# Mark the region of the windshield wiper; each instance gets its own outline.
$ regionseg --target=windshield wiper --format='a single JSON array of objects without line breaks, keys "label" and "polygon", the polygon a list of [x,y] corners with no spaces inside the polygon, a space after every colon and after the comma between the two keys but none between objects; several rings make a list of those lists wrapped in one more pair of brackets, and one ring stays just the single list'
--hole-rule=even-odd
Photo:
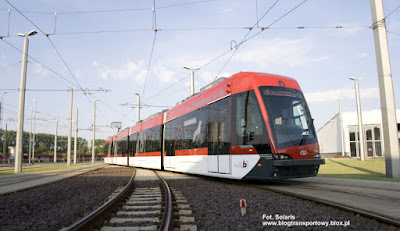
[{"label": "windshield wiper", "polygon": [[307,133],[305,134],[304,134],[301,141],[299,145],[301,145],[305,144],[306,140],[307,140],[310,133],[311,133],[311,129],[310,128],[311,124],[313,121],[313,119],[309,119],[307,123],[307,128],[302,131]]}]

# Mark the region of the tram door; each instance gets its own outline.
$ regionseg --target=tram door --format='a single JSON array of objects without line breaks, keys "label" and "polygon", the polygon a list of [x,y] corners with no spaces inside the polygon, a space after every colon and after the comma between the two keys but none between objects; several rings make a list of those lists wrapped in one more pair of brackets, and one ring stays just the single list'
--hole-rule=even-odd
[{"label": "tram door", "polygon": [[229,97],[224,99],[216,102],[207,106],[208,112],[208,121],[207,125],[208,137],[208,171],[212,172],[228,174],[230,173],[230,166],[229,143]]}]

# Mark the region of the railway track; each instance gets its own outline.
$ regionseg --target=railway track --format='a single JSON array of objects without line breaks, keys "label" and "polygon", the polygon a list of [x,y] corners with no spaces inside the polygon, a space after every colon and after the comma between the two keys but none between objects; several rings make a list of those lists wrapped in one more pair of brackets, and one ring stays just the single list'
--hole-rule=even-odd
[{"label": "railway track", "polygon": [[[82,230],[91,230],[96,229],[108,231],[111,230],[167,230],[172,224],[172,196],[171,191],[167,183],[160,177],[156,175],[161,183],[161,188],[158,183],[156,187],[136,187],[135,183],[139,178],[143,178],[143,176],[137,176],[138,169],[132,176],[129,183],[119,192],[114,193],[111,199],[94,211],[71,226],[65,229],[69,231]],[[162,188],[164,191],[162,194]]]},{"label": "railway track", "polygon": [[[197,230],[197,226],[190,224],[194,222],[194,217],[191,217],[192,212],[184,197],[178,189],[171,188],[165,180],[155,171],[150,170],[136,169],[128,185],[123,188],[116,191],[109,201],[76,223],[64,230],[72,231],[79,230],[100,230],[104,231],[133,230]],[[174,210],[176,214],[173,214]]]}]

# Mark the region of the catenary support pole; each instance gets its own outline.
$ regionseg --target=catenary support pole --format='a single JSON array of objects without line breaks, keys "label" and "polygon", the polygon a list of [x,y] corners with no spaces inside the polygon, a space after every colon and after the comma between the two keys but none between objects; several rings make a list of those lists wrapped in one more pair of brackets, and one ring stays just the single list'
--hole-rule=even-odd
[{"label": "catenary support pole", "polygon": [[35,138],[36,140],[35,136],[35,132],[36,116],[36,108],[37,100],[32,100],[35,102],[34,111],[34,116],[33,129],[33,133],[32,148],[32,163],[34,163],[35,153],[35,143],[36,145]]},{"label": "catenary support pole", "polygon": [[195,70],[199,70],[199,68],[195,68],[185,67],[184,68],[190,71],[190,87],[191,91],[190,94],[191,96],[194,95],[195,90],[195,86],[193,85],[195,85],[194,78],[194,72]]},{"label": "catenary support pole", "polygon": [[55,133],[54,148],[54,163],[58,162],[57,161],[57,140],[58,124],[58,120],[56,120]]},{"label": "catenary support pole", "polygon": [[342,102],[340,98],[339,100],[339,114],[340,124],[341,140],[342,156],[345,156],[345,144],[344,139],[343,122],[342,106]]},{"label": "catenary support pole", "polygon": [[4,136],[3,143],[3,163],[5,163],[5,160],[7,148],[6,149],[7,143],[7,121],[6,123]]},{"label": "catenary support pole", "polygon": [[18,120],[16,136],[16,143],[15,166],[15,173],[19,173],[22,172],[22,168],[23,146],[23,130],[24,118],[25,98],[26,78],[27,64],[28,52],[28,48],[29,44],[28,35],[25,35],[23,52],[21,76],[19,93],[19,99]]},{"label": "catenary support pole", "polygon": [[139,123],[140,119],[140,95],[138,93],[134,93],[137,95],[137,123]]},{"label": "catenary support pole", "polygon": [[363,78],[358,78],[350,77],[349,79],[354,81],[355,88],[355,92],[357,111],[358,133],[358,148],[359,156],[361,161],[364,161],[365,157],[365,153],[364,148],[365,141],[364,136],[365,136],[362,119],[362,114],[360,98],[359,84],[359,80]]},{"label": "catenary support pole", "polygon": [[74,146],[74,164],[78,163],[77,162],[78,155],[77,154],[77,140],[78,136],[77,138],[78,130],[78,108],[76,108],[75,119],[75,131]]},{"label": "catenary support pole", "polygon": [[96,127],[95,126],[96,110],[96,102],[99,100],[97,99],[94,100],[94,104],[93,121],[93,133],[92,150],[92,164],[96,163],[95,162],[95,131]]},{"label": "catenary support pole", "polygon": [[371,0],[372,19],[375,44],[380,94],[382,119],[383,138],[384,146],[386,176],[392,178],[400,178],[400,161],[398,137],[396,112],[394,96],[391,70],[386,31],[385,19],[384,14],[382,0]]},{"label": "catenary support pole", "polygon": [[71,87],[70,92],[70,97],[69,114],[69,122],[68,131],[67,154],[67,165],[70,166],[71,164],[71,142],[72,124],[72,114],[73,108],[72,110],[73,100],[73,91]]},{"label": "catenary support pole", "polygon": [[32,147],[32,131],[33,115],[33,108],[31,108],[31,113],[30,128],[29,144],[28,159],[29,164],[31,164]]},{"label": "catenary support pole", "polygon": [[359,79],[354,79],[353,77],[353,79],[355,82],[355,92],[356,96],[357,112],[357,116],[358,126],[359,152],[360,160],[363,161],[365,160],[365,154],[364,141],[365,141],[364,137],[365,137],[362,119],[362,114],[360,98],[359,83]]}]

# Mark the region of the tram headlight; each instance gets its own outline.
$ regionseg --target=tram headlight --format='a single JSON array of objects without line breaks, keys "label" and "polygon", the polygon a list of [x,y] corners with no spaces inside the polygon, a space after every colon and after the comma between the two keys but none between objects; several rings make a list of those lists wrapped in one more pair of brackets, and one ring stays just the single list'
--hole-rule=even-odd
[{"label": "tram headlight", "polygon": [[289,155],[285,154],[274,154],[273,156],[275,160],[287,160],[292,159]]},{"label": "tram headlight", "polygon": [[316,153],[314,156],[314,158],[319,158],[317,159],[321,158],[321,154],[320,153]]}]

